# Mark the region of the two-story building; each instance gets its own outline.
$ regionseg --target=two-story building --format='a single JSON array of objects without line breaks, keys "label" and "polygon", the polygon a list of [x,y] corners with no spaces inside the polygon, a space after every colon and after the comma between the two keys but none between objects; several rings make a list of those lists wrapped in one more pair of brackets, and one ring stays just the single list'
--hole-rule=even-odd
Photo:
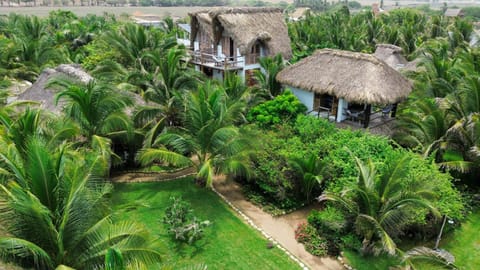
[{"label": "two-story building", "polygon": [[189,14],[191,20],[190,27],[190,47],[191,61],[199,71],[203,71],[207,75],[221,80],[227,71],[238,72],[236,73],[249,83],[255,69],[260,69],[259,58],[266,56],[273,56],[280,54],[286,59],[291,59],[292,53],[287,28],[282,10],[278,8],[217,8],[206,11],[201,11]]}]

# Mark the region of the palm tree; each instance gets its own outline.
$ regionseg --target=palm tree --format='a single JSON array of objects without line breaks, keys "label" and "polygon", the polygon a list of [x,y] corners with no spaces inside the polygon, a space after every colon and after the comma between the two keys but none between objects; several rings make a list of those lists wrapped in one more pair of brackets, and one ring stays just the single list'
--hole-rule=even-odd
[{"label": "palm tree", "polygon": [[85,151],[79,152],[70,150],[68,146],[62,146],[51,152],[40,138],[34,136],[26,144],[26,155],[23,159],[15,144],[5,140],[1,140],[2,147],[0,152],[2,179],[0,186],[0,223],[7,234],[0,237],[0,258],[5,261],[13,262],[23,267],[39,269],[54,269],[58,267],[65,269],[94,269],[103,268],[107,251],[112,247],[121,253],[126,265],[144,265],[158,262],[160,258],[159,254],[151,248],[146,231],[142,226],[130,221],[114,222],[114,216],[106,214],[106,196],[112,188],[97,178],[95,173],[99,165],[95,153]]},{"label": "palm tree", "polygon": [[129,118],[125,112],[125,109],[133,104],[132,97],[129,95],[104,83],[93,80],[85,84],[80,82],[75,82],[71,80],[59,78],[49,82],[49,85],[57,87],[61,90],[57,95],[55,99],[57,103],[60,99],[65,99],[67,104],[65,108],[65,113],[80,126],[83,135],[90,141],[94,135],[105,137],[110,137],[118,133],[124,133],[131,129],[131,123]]},{"label": "palm tree", "polygon": [[407,186],[402,183],[407,175],[409,158],[407,154],[404,157],[388,167],[384,174],[377,180],[375,165],[370,159],[366,164],[355,157],[359,173],[356,186],[351,189],[344,190],[341,195],[330,192],[324,192],[319,198],[320,201],[333,201],[346,210],[353,218],[353,222],[356,231],[359,236],[363,237],[363,243],[362,250],[367,253],[377,253],[384,251],[390,254],[395,254],[396,250],[396,245],[392,237],[399,234],[402,230],[409,222],[415,209],[427,209],[438,215],[438,212],[432,205],[430,201],[433,195],[432,190],[425,186],[420,185],[412,186]]},{"label": "palm tree", "polygon": [[266,57],[262,58],[261,57],[259,61],[263,71],[255,70],[254,74],[255,78],[258,82],[260,89],[266,91],[268,98],[272,99],[276,96],[281,93],[282,89],[282,85],[276,79],[276,75],[284,68],[283,57],[279,54],[272,58]]},{"label": "palm tree", "polygon": [[289,162],[293,170],[300,176],[302,185],[302,191],[306,198],[306,202],[310,202],[312,193],[315,187],[320,185],[323,181],[323,177],[322,174],[326,165],[314,154],[311,154],[306,157],[295,157],[291,158]]},{"label": "palm tree", "polygon": [[439,103],[432,99],[423,99],[412,103],[409,109],[405,109],[398,117],[397,126],[394,136],[395,140],[401,144],[417,150],[426,157],[435,152],[440,156],[445,148],[446,134],[449,127],[449,122],[446,114],[443,110],[439,108]]},{"label": "palm tree", "polygon": [[146,148],[141,151],[138,156],[139,161],[144,165],[159,161],[180,166],[195,166],[197,173],[197,181],[204,184],[212,185],[213,177],[216,173],[248,174],[248,151],[252,150],[252,139],[245,136],[237,127],[233,126],[233,122],[238,121],[238,107],[233,105],[227,106],[227,96],[223,88],[213,86],[207,83],[199,88],[197,93],[190,93],[188,97],[185,112],[185,127],[170,129],[158,136],[153,144],[153,148]]},{"label": "palm tree", "polygon": [[456,61],[452,59],[449,44],[444,40],[433,40],[424,44],[422,49],[420,49],[421,56],[421,60],[418,66],[423,68],[415,77],[415,83],[418,88],[422,89],[423,93],[418,93],[422,96],[433,97],[445,97],[446,95],[455,91],[456,81],[457,78],[452,69]]},{"label": "palm tree", "polygon": [[69,80],[58,78],[48,83],[62,90],[56,95],[56,103],[61,99],[66,99],[65,114],[68,117],[79,126],[82,137],[77,143],[81,145],[87,143],[90,147],[97,148],[100,146],[104,164],[118,164],[122,162],[122,158],[113,152],[112,141],[127,144],[133,140],[135,135],[132,122],[126,111],[129,106],[133,105],[132,97],[128,94],[103,83],[93,80],[86,84]]},{"label": "palm tree", "polygon": [[162,32],[161,30],[153,28],[146,28],[140,25],[131,23],[127,23],[119,29],[112,30],[106,33],[105,37],[107,41],[114,49],[120,53],[122,59],[121,63],[127,67],[138,67],[143,56],[146,53],[152,52],[156,50],[164,51],[177,45],[176,40],[174,35],[168,35]]},{"label": "palm tree", "polygon": [[13,59],[17,67],[15,76],[21,78],[33,81],[40,72],[43,67],[58,63],[65,62],[65,52],[62,48],[54,46],[53,37],[48,33],[46,23],[42,20],[35,16],[12,16],[8,18],[12,21],[6,24],[6,34],[10,37],[14,44],[11,54],[16,58]]},{"label": "palm tree", "polygon": [[145,54],[144,59],[149,60],[155,67],[154,72],[150,72],[143,68],[137,73],[130,75],[129,79],[132,79],[134,84],[137,84],[144,89],[144,98],[146,102],[150,102],[150,104],[138,107],[134,117],[136,123],[140,123],[144,126],[154,126],[158,123],[160,119],[164,120],[166,125],[171,126],[177,126],[181,125],[183,97],[187,91],[195,89],[200,80],[200,75],[186,65],[182,60],[185,55],[185,50],[176,48],[171,48],[165,54],[157,52]]},{"label": "palm tree", "polygon": [[456,154],[455,160],[449,160],[443,161],[439,164],[444,167],[462,172],[466,172],[471,171],[475,168],[479,169],[480,159],[480,113],[472,113],[466,117],[459,119],[451,126],[447,132],[449,150],[451,150],[451,155]]}]

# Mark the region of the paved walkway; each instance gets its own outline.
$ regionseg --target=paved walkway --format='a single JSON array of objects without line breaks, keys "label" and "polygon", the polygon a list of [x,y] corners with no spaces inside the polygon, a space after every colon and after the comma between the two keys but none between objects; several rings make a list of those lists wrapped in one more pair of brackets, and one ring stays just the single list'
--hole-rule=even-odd
[{"label": "paved walkway", "polygon": [[294,232],[298,224],[302,222],[306,222],[307,217],[313,207],[309,207],[295,211],[289,214],[277,217],[273,217],[245,199],[242,193],[241,188],[238,184],[230,181],[221,180],[217,180],[214,185],[215,189],[219,192],[246,215],[259,227],[272,237],[291,253],[298,258],[311,269],[328,270],[335,270],[344,269],[342,265],[336,260],[328,257],[320,258],[309,253],[305,250],[303,245],[297,242],[294,236]]}]

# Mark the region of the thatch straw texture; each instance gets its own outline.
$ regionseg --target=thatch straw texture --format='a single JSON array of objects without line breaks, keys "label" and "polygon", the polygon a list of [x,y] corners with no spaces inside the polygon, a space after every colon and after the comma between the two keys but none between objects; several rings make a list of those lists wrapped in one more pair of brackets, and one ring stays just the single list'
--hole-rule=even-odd
[{"label": "thatch straw texture", "polygon": [[80,65],[71,65],[63,64],[58,66],[54,69],[50,68],[45,69],[40,75],[35,83],[31,87],[27,89],[17,97],[17,100],[34,101],[39,102],[41,107],[44,109],[58,114],[61,110],[62,104],[55,106],[54,99],[56,92],[52,89],[46,88],[46,85],[50,79],[56,76],[67,76],[75,79],[84,83],[87,83],[94,78],[81,69]]},{"label": "thatch straw texture", "polygon": [[398,70],[399,69],[405,66],[408,62],[404,56],[402,54],[402,48],[394,45],[388,44],[377,44],[374,56],[388,64],[391,67]]},{"label": "thatch straw texture", "polygon": [[218,8],[207,11],[201,11],[190,14],[191,18],[192,32],[192,45],[200,28],[210,37],[214,44],[217,44],[222,35],[232,37],[240,51],[241,55],[246,55],[257,40],[262,42],[268,47],[268,55],[282,54],[284,58],[289,59],[292,55],[287,28],[282,10],[277,8]]},{"label": "thatch straw texture", "polygon": [[284,69],[277,76],[277,80],[286,85],[322,94],[329,94],[341,98],[343,98],[349,102],[373,104],[390,104],[399,102],[407,97],[410,92],[412,87],[411,83],[398,72],[382,61],[372,55],[338,50],[324,49],[316,52],[311,56],[304,59],[295,64]]}]

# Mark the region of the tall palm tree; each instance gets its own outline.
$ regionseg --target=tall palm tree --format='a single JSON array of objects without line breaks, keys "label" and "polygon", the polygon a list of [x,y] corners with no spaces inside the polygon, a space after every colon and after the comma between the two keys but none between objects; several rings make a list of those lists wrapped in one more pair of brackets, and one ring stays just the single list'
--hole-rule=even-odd
[{"label": "tall palm tree", "polygon": [[239,116],[238,107],[233,105],[227,106],[227,96],[223,88],[213,86],[209,82],[198,89],[198,92],[189,94],[185,111],[185,124],[183,128],[170,129],[159,135],[153,144],[153,148],[146,148],[139,153],[138,158],[143,165],[151,164],[156,161],[164,162],[181,166],[195,166],[197,173],[196,179],[201,183],[212,185],[213,176],[218,173],[244,174],[248,173],[248,152],[252,150],[252,139],[245,136],[237,127],[233,126],[233,122],[237,121]]},{"label": "tall palm tree", "polygon": [[135,122],[150,126],[158,123],[159,119],[163,119],[168,126],[177,126],[181,125],[183,97],[187,92],[195,89],[200,80],[200,75],[193,70],[187,67],[186,63],[181,60],[185,57],[185,50],[177,48],[172,48],[164,53],[157,52],[145,54],[144,59],[150,61],[155,68],[153,72],[149,72],[146,68],[142,68],[140,71],[130,75],[129,79],[132,79],[134,84],[137,84],[144,89],[144,99],[150,104],[138,107],[134,117]]},{"label": "tall palm tree", "polygon": [[3,140],[0,154],[2,178],[0,186],[0,223],[7,234],[0,236],[0,256],[3,260],[13,262],[23,267],[39,269],[54,269],[58,267],[65,269],[94,269],[103,268],[107,251],[113,247],[121,253],[127,265],[142,265],[158,262],[161,256],[151,248],[146,231],[142,226],[130,221],[114,222],[114,216],[106,214],[106,196],[112,188],[97,178],[95,173],[98,166],[96,153],[71,151],[68,147],[64,146],[51,151],[39,137],[33,137],[26,144],[26,155],[23,159],[13,143]]},{"label": "tall palm tree", "polygon": [[358,235],[363,237],[363,243],[362,250],[367,253],[378,253],[383,251],[394,255],[396,251],[396,245],[392,237],[399,234],[412,217],[412,212],[416,209],[427,209],[436,215],[438,212],[431,204],[430,199],[434,197],[431,189],[423,185],[409,186],[402,184],[407,174],[409,159],[406,154],[402,159],[389,166],[382,176],[377,179],[375,166],[370,159],[366,164],[355,157],[359,173],[356,185],[351,189],[344,190],[341,195],[330,192],[324,192],[319,198],[320,201],[333,201],[352,215],[355,229]]}]

